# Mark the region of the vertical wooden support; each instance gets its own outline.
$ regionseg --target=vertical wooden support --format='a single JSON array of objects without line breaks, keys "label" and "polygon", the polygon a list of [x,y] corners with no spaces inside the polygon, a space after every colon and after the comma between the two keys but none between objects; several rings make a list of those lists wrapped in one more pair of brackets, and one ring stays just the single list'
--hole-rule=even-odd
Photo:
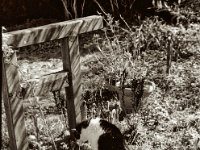
[{"label": "vertical wooden support", "polygon": [[76,124],[77,123],[81,121],[81,114],[80,110],[81,98],[81,82],[80,63],[79,44],[78,40],[78,36],[69,36],[68,38],[64,38],[61,40],[62,44],[62,49],[63,67],[64,71],[65,71],[69,72],[68,77],[69,87],[65,88],[66,92],[67,104],[67,108],[69,124],[70,129],[71,129],[75,128]]},{"label": "vertical wooden support", "polygon": [[170,74],[171,63],[171,59],[172,55],[171,57],[172,53],[171,55],[172,51],[172,48],[171,41],[172,40],[168,39],[167,44],[168,44],[167,51],[167,64],[166,73],[169,74]]},{"label": "vertical wooden support", "polygon": [[11,60],[11,64],[5,64],[3,61],[3,74],[2,91],[5,108],[5,113],[6,111],[8,129],[10,140],[10,146],[11,150],[28,150],[28,143],[26,139],[26,134],[24,118],[23,111],[23,106],[22,102],[19,97],[19,75],[17,69],[18,68],[12,64],[15,64],[17,60],[15,54],[14,54]]},{"label": "vertical wooden support", "polygon": [[2,95],[4,102],[5,109],[7,120],[8,131],[10,139],[9,145],[10,147],[10,149],[15,150],[17,150],[16,139],[14,131],[14,130],[13,126],[14,128],[12,117],[13,119],[12,115],[11,106],[9,98],[8,87],[7,85],[6,74],[4,63],[3,62],[2,69],[3,76],[2,79],[3,77],[2,84]]}]

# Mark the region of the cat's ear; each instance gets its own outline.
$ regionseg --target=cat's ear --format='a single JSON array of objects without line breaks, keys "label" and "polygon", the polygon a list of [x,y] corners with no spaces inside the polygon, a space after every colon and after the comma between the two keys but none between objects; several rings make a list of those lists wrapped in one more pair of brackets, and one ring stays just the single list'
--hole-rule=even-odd
[{"label": "cat's ear", "polygon": [[84,129],[88,127],[90,123],[90,120],[92,119],[88,119],[88,120],[83,121],[76,126],[76,129],[79,133],[83,127]]},{"label": "cat's ear", "polygon": [[89,119],[82,122],[82,126],[83,128],[87,128],[89,126],[91,119],[92,118]]}]

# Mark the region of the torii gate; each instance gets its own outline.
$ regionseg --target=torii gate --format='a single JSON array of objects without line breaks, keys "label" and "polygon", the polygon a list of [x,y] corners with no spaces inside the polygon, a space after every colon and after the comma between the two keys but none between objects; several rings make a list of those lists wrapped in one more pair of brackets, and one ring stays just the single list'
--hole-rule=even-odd
[{"label": "torii gate", "polygon": [[[7,42],[7,45],[17,48],[49,41],[58,39],[61,40],[61,46],[63,65],[63,71],[51,74],[46,75],[38,79],[39,84],[35,87],[30,87],[27,91],[35,90],[35,96],[39,96],[40,94],[44,94],[45,92],[57,90],[64,87],[66,92],[67,106],[67,110],[70,130],[71,129],[75,128],[77,122],[81,122],[81,114],[80,110],[81,98],[81,83],[80,60],[79,47],[78,34],[84,33],[96,30],[103,28],[103,17],[94,15],[96,16],[93,16],[56,23],[38,27],[21,30],[5,33],[9,38]],[[8,122],[8,129],[10,140],[10,146],[11,150],[28,150],[28,144],[26,138],[26,132],[24,119],[23,108],[22,100],[17,96],[20,92],[18,68],[12,64],[17,64],[17,59],[16,55],[12,55],[11,63],[7,64],[3,62],[3,82],[2,91],[6,114]],[[28,91],[26,94],[27,98],[29,95]]]}]

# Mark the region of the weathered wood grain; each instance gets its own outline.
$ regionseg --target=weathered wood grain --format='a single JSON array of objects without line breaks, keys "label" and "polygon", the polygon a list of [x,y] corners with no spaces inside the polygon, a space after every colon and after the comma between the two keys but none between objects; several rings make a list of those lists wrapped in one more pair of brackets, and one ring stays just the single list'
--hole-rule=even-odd
[{"label": "weathered wood grain", "polygon": [[9,94],[11,94],[15,92],[20,89],[19,82],[20,78],[18,70],[17,62],[17,58],[16,53],[12,53],[14,54],[12,55],[10,60],[9,63],[5,63],[6,77],[7,78],[8,90]]},{"label": "weathered wood grain", "polygon": [[63,71],[62,72],[58,72],[46,75],[43,76],[39,78],[33,79],[27,81],[23,88],[23,98],[26,98],[36,96],[40,96],[45,95],[50,92],[60,90],[60,89],[68,86],[68,73]]},{"label": "weathered wood grain", "polygon": [[9,35],[9,39],[7,43],[9,45],[14,47],[14,48],[26,46],[39,43],[45,42],[70,36],[75,36],[79,34],[103,28],[103,18],[100,16],[91,16],[83,18],[77,19],[76,19],[58,23],[55,23],[43,26],[32,28],[21,30],[5,33]]},{"label": "weathered wood grain", "polygon": [[68,117],[69,123],[70,130],[71,129],[75,128],[76,124],[77,123],[81,121],[81,114],[80,110],[81,100],[81,82],[80,63],[79,47],[78,40],[78,36],[72,37],[70,37],[62,39],[62,49],[63,66],[63,70],[69,72],[68,78],[69,82],[69,88],[68,86],[65,90],[66,92],[67,106],[67,110],[69,118]]},{"label": "weathered wood grain", "polygon": [[[3,63],[3,81],[2,88],[3,100],[4,102],[6,115],[7,119],[8,131],[10,139],[10,141],[9,145],[11,150],[28,150],[28,143],[26,138],[26,134],[24,118],[22,101],[19,98],[19,93],[16,89],[14,93],[12,90],[12,95],[9,94],[9,90],[8,85],[9,85],[15,80],[15,84],[19,84],[19,82],[16,82],[16,80],[11,78],[7,79],[6,71],[4,67],[4,61]],[[19,87],[19,85],[16,86]],[[13,73],[16,74],[18,73]]]},{"label": "weathered wood grain", "polygon": [[71,51],[69,51],[71,66],[72,78],[73,86],[74,102],[76,118],[76,123],[80,123],[81,121],[81,114],[80,107],[82,102],[81,101],[82,88],[81,85],[82,85],[81,80],[80,60],[79,43],[78,36],[74,37],[70,37],[68,38],[69,50]]}]

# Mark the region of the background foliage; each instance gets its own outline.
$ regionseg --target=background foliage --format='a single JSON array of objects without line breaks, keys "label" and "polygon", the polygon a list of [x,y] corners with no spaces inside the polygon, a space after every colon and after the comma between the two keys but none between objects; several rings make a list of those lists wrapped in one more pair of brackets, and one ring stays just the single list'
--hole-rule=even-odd
[{"label": "background foliage", "polygon": [[[106,89],[103,84],[111,77],[119,81],[122,73],[125,69],[128,73],[127,79],[144,77],[149,80],[153,81],[156,85],[156,90],[147,98],[143,100],[143,104],[138,112],[126,116],[124,120],[119,126],[125,137],[127,144],[134,149],[142,150],[155,149],[172,150],[179,149],[198,150],[200,146],[200,60],[200,24],[191,21],[186,29],[181,23],[176,26],[168,25],[155,17],[147,18],[138,25],[127,24],[125,21],[123,27],[118,21],[114,20],[112,15],[106,15],[106,27],[103,31],[81,35],[80,40],[80,46],[83,77],[83,98],[89,103],[90,101],[95,102],[112,99],[114,94]],[[52,138],[59,149],[69,149],[69,139],[67,139],[69,133],[65,132],[68,128],[66,116],[55,103],[53,95],[49,93],[49,96],[40,98],[38,102],[33,99],[24,100],[27,131],[32,145],[32,149],[52,149],[53,145]],[[19,69],[22,76],[22,81],[32,78],[35,73],[41,72],[41,68],[45,71],[62,69],[61,56],[59,49],[59,41],[54,41],[30,46],[18,49],[17,53],[18,57]],[[199,9],[195,9],[199,6],[199,1],[185,1],[179,11],[188,14],[188,19],[193,19],[192,15],[198,17]],[[9,142],[7,130],[5,113],[2,109],[2,121],[3,149],[7,149]],[[39,21],[31,20],[20,26],[10,26],[11,30],[25,28],[38,25],[43,19]],[[167,53],[170,48],[171,62],[170,70],[167,74]],[[14,51],[8,47],[9,53]],[[85,144],[83,149],[89,149]],[[129,4],[132,1],[123,1]],[[15,7],[9,7],[10,11]],[[72,0],[70,5],[75,4]],[[76,13],[72,13],[73,18]],[[56,21],[51,18],[50,21]],[[61,90],[61,99],[63,98]],[[2,40],[6,41],[6,37]]]}]

